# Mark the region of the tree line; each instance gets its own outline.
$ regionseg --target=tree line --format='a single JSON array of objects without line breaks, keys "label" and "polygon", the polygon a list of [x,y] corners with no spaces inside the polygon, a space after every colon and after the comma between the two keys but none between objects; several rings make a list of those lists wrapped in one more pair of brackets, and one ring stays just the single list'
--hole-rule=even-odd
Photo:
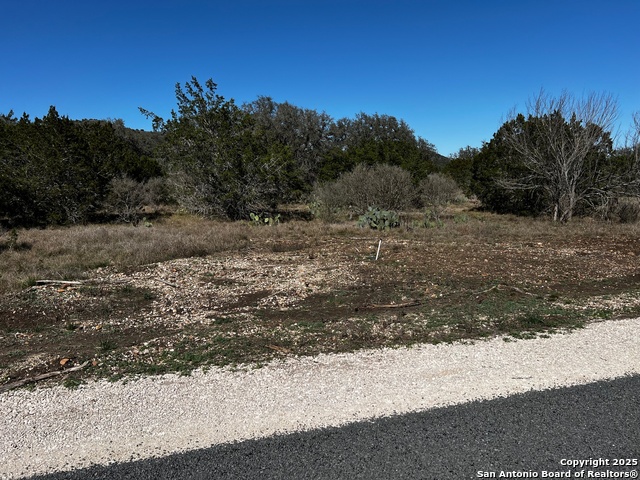
[{"label": "tree line", "polygon": [[172,111],[170,118],[164,119],[141,108],[142,113],[151,118],[155,130],[162,133],[165,140],[158,152],[158,157],[166,172],[177,201],[189,211],[207,215],[218,215],[233,219],[247,218],[250,212],[272,210],[280,203],[299,201],[310,193],[316,183],[334,180],[360,164],[369,165],[386,164],[406,169],[417,181],[436,170],[441,157],[432,144],[416,136],[406,122],[387,115],[358,113],[353,119],[343,118],[336,121],[326,114],[285,103],[278,103],[268,97],[261,97],[250,103],[240,106],[218,94],[216,84],[210,79],[203,85],[195,78],[176,87],[177,110]]},{"label": "tree line", "polygon": [[141,112],[153,119],[154,133],[126,129],[121,120],[72,120],[59,114],[53,106],[43,118],[15,117],[12,112],[0,116],[0,220],[8,226],[28,226],[82,223],[102,218],[114,207],[120,219],[131,220],[131,212],[146,199],[144,192],[154,179],[164,179],[164,198],[171,197],[182,209],[198,214],[235,219],[247,218],[250,212],[274,209],[278,204],[304,200],[316,183],[332,180],[359,164],[387,164],[402,167],[419,179],[436,169],[443,159],[432,144],[416,136],[406,122],[387,115],[361,113],[352,118],[333,119],[327,114],[262,97],[241,106],[217,94],[217,85],[210,79],[203,85],[194,78],[183,85],[176,84],[177,109],[166,120],[141,108]]},{"label": "tree line", "polygon": [[[245,220],[251,213],[273,211],[279,204],[309,200],[317,189],[341,181],[353,198],[368,198],[352,190],[368,187],[347,177],[358,167],[365,181],[384,189],[385,179],[376,175],[395,176],[387,182],[420,185],[423,199],[430,196],[425,188],[436,189],[435,172],[455,180],[467,195],[477,196],[485,207],[498,212],[550,215],[554,220],[569,221],[572,216],[604,211],[623,198],[639,195],[638,142],[640,119],[637,115],[627,147],[615,149],[611,132],[616,106],[611,96],[595,95],[579,100],[565,93],[556,99],[541,92],[523,113],[514,113],[481,148],[467,147],[448,158],[439,155],[434,145],[416,135],[406,122],[389,115],[360,113],[351,118],[332,119],[328,114],[263,97],[242,105],[220,95],[212,79],[202,84],[195,77],[175,89],[177,108],[165,119],[141,107],[141,112],[152,120],[153,132],[127,129],[121,120],[72,120],[59,114],[53,106],[44,118],[15,117],[12,112],[0,116],[0,221],[9,226],[37,226],[88,222],[113,217],[133,222],[141,205],[153,201],[175,201],[182,209],[201,215]],[[337,191],[324,187],[324,193]]]},{"label": "tree line", "polygon": [[110,180],[119,176],[125,176],[142,181],[162,174],[162,168],[152,154],[154,146],[147,136],[142,140],[125,131],[123,122],[99,121],[91,120],[75,121],[58,114],[52,106],[44,117],[31,120],[26,113],[20,118],[14,117],[13,112],[0,116],[0,219],[12,226],[25,226],[78,223],[89,221],[108,192]]}]

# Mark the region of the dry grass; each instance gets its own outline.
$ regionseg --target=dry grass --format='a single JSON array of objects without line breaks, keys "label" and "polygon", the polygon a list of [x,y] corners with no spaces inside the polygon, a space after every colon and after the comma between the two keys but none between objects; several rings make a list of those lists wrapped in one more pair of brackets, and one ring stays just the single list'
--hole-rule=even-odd
[{"label": "dry grass", "polygon": [[84,278],[91,269],[112,265],[121,268],[132,267],[172,259],[206,255],[222,251],[235,251],[248,247],[250,226],[240,223],[217,222],[186,216],[175,216],[155,224],[151,227],[134,227],[130,225],[93,225],[62,228],[19,230],[16,243],[10,246],[0,243],[0,294],[28,286],[38,279],[58,279],[67,280]]},{"label": "dry grass", "polygon": [[344,236],[356,236],[365,238],[392,237],[442,243],[491,244],[505,241],[514,242],[550,241],[557,240],[637,237],[640,233],[640,224],[621,224],[588,219],[577,219],[566,225],[554,224],[548,220],[489,214],[454,205],[440,227],[426,228],[418,226],[422,214],[418,212],[408,213],[402,229],[383,232],[357,228],[352,220],[329,224],[316,221],[293,221],[281,224],[274,228],[253,226],[246,222],[221,222],[185,215],[176,215],[157,222],[151,227],[124,225],[92,225],[61,228],[20,230],[11,239],[8,233],[0,238],[0,294],[21,289],[31,285],[38,279],[72,280],[85,278],[89,271],[99,267],[112,266],[122,269],[173,259],[204,256],[223,251],[237,251],[249,248],[268,251],[281,251],[294,250]]},{"label": "dry grass", "polygon": [[501,215],[476,211],[466,211],[457,209],[444,216],[444,221],[442,227],[426,228],[408,228],[408,236],[414,238],[421,238],[441,242],[490,243],[508,241],[512,242],[517,241],[526,242],[548,240],[565,240],[573,238],[612,238],[636,236],[640,233],[640,223],[630,224],[613,223],[589,218],[577,218],[566,224],[555,223],[546,218],[533,218],[519,217],[512,215]]}]

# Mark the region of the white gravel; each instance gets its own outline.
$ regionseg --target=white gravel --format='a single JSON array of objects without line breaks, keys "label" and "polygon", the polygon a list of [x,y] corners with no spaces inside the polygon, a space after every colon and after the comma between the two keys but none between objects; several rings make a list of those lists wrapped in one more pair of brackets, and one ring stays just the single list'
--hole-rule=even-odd
[{"label": "white gravel", "polygon": [[150,457],[228,442],[326,426],[335,426],[358,420],[404,413],[527,391],[586,383],[640,372],[640,319],[595,323],[574,333],[533,340],[507,342],[500,338],[473,344],[428,345],[406,349],[390,349],[308,358],[293,358],[253,370],[215,369],[188,377],[169,375],[121,383],[96,382],[72,391],[62,387],[12,391],[0,395],[0,478],[7,479],[47,472],[73,469],[90,465]]}]

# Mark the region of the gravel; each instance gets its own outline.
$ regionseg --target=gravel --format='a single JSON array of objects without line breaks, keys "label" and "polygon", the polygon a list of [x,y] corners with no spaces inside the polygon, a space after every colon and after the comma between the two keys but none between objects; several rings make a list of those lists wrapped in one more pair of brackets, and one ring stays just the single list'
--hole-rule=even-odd
[{"label": "gravel", "polygon": [[502,337],[480,342],[434,345],[289,359],[275,362],[258,369],[213,369],[186,377],[168,375],[115,383],[95,382],[73,390],[58,387],[11,391],[0,395],[0,478],[6,479],[152,457],[242,440],[323,427],[344,425],[355,421],[428,410],[432,408],[563,386],[583,384],[640,373],[640,318],[594,323],[573,333],[532,340],[505,341]]}]

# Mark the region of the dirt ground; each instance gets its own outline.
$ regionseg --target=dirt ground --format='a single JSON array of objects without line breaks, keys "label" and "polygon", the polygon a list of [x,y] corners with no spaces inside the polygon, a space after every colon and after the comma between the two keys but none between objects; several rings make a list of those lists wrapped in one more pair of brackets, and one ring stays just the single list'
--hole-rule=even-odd
[{"label": "dirt ground", "polygon": [[[381,233],[348,227],[333,235],[289,234],[247,247],[244,251],[168,261],[129,269],[98,268],[79,283],[41,284],[0,297],[0,384],[85,365],[72,375],[60,375],[42,383],[63,382],[70,388],[89,378],[118,378],[129,375],[188,371],[211,365],[259,364],[277,357],[345,351],[371,347],[405,345],[502,335],[507,338],[532,336],[579,327],[586,321],[640,315],[640,241],[633,235],[602,235],[572,230],[571,234],[549,233],[542,228],[526,236],[475,229],[453,235],[440,235],[402,230]],[[380,257],[374,259],[381,239]]]}]

